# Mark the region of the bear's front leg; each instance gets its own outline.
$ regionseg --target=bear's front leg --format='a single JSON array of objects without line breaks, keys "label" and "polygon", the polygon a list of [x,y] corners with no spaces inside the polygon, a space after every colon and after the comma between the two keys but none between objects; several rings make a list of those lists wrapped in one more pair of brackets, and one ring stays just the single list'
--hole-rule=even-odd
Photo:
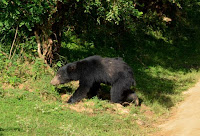
[{"label": "bear's front leg", "polygon": [[88,91],[89,93],[90,87],[86,86],[79,86],[79,87],[70,98],[70,99],[66,102],[71,104],[77,102],[78,102],[84,98],[88,97],[87,96]]}]

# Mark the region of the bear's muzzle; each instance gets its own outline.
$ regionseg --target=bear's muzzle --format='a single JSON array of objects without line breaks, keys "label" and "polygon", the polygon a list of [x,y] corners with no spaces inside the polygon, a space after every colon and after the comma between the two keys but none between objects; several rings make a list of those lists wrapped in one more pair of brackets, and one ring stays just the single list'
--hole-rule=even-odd
[{"label": "bear's muzzle", "polygon": [[51,81],[50,83],[53,85],[57,85],[61,84],[61,83],[58,76],[55,76]]}]

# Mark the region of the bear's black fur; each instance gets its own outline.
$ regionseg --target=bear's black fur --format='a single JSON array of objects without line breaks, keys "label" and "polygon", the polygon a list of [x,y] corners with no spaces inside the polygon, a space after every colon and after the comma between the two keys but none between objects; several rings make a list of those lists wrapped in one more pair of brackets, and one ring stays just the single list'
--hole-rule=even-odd
[{"label": "bear's black fur", "polygon": [[100,87],[100,83],[103,83],[111,85],[112,87],[110,92],[111,96],[111,101],[115,103],[119,103],[135,101],[139,99],[137,97],[133,90],[130,89],[131,87],[136,85],[136,83],[133,76],[133,72],[131,68],[121,59],[123,58],[103,58],[99,56],[92,56],[82,60],[67,64],[60,68],[57,73],[53,80],[52,78],[51,84],[55,85],[59,84],[63,84],[69,82],[73,80],[79,80],[79,86],[78,88],[73,95],[68,101],[68,103],[74,103],[79,101],[84,98],[88,97],[92,97],[96,95]]}]

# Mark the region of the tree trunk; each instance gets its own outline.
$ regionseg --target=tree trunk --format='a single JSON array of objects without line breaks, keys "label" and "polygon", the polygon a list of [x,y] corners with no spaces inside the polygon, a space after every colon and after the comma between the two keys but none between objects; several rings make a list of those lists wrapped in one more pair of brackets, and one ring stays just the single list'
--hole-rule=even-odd
[{"label": "tree trunk", "polygon": [[51,66],[53,62],[53,60],[57,58],[59,50],[61,46],[61,41],[62,31],[63,27],[66,22],[65,12],[67,12],[68,11],[71,4],[73,4],[73,2],[65,4],[59,1],[58,0],[56,7],[57,7],[57,11],[52,15],[52,19],[46,20],[45,24],[41,25],[37,25],[34,32],[36,39],[36,40],[38,47],[38,54],[40,58],[44,59],[45,63],[50,65]]},{"label": "tree trunk", "polygon": [[51,66],[58,53],[59,49],[61,45],[61,35],[58,34],[58,37],[56,33],[50,35],[50,37],[43,29],[39,34],[39,29],[36,29],[34,32],[36,39],[38,50],[38,56],[43,59],[45,63],[50,65]]},{"label": "tree trunk", "polygon": [[38,56],[43,59],[44,59],[44,56],[42,54],[42,50],[41,52],[42,47],[40,39],[38,30],[35,30],[34,33],[36,38],[37,46],[38,51],[37,49],[38,52]]}]

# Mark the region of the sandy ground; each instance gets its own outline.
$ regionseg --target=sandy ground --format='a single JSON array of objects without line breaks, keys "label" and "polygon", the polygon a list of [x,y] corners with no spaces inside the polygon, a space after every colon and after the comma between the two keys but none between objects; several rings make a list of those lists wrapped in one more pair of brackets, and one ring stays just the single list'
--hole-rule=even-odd
[{"label": "sandy ground", "polygon": [[186,97],[184,101],[179,104],[177,108],[173,111],[172,117],[170,117],[168,121],[163,124],[159,126],[161,128],[161,132],[158,134],[161,136],[200,136],[200,79],[199,81],[196,85],[185,92]]}]

